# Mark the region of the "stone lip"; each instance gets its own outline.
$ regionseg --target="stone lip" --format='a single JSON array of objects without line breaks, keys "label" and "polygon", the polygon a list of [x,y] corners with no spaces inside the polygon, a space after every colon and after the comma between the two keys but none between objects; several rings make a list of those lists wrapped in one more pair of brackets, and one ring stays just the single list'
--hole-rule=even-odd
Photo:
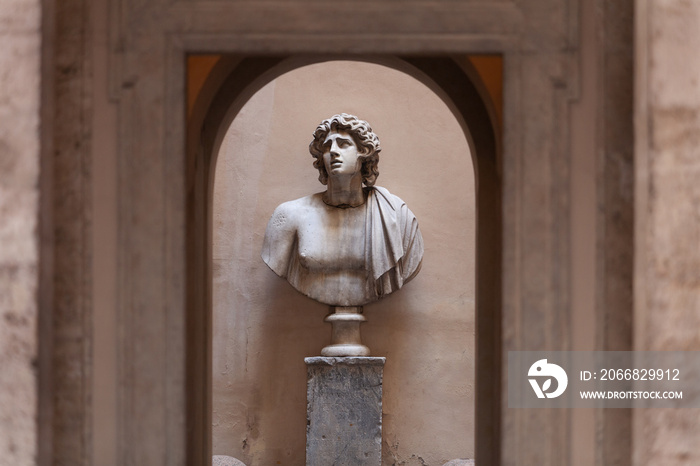
[{"label": "stone lip", "polygon": [[304,362],[308,365],[322,365],[326,366],[343,365],[374,365],[381,366],[385,365],[386,359],[385,357],[330,357],[316,356],[314,357],[305,357]]},{"label": "stone lip", "polygon": [[212,466],[246,466],[245,464],[236,458],[224,455],[214,455],[212,459]]}]

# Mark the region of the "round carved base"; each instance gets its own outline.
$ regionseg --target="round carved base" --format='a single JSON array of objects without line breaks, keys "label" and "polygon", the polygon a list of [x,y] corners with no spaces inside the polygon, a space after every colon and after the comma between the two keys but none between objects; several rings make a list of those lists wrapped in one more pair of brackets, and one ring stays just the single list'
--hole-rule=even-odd
[{"label": "round carved base", "polygon": [[337,345],[330,345],[323,348],[321,352],[322,356],[329,357],[337,357],[360,356],[370,356],[370,351],[368,347],[363,345],[343,344],[339,344]]},{"label": "round carved base", "polygon": [[328,357],[361,356],[369,356],[370,352],[369,348],[361,343],[360,324],[366,320],[362,313],[362,306],[357,306],[353,307],[330,307],[330,313],[324,320],[332,324],[331,344],[323,348],[321,355]]}]

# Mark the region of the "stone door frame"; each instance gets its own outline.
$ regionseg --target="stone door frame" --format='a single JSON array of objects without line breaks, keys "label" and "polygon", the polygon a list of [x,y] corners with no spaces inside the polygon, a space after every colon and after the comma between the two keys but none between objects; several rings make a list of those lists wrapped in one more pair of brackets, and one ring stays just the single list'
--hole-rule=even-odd
[{"label": "stone door frame", "polygon": [[[577,38],[578,11],[574,0],[513,1],[335,2],[331,4],[309,1],[158,1],[116,0],[112,1],[111,94],[118,103],[119,214],[118,245],[118,448],[119,464],[207,465],[211,460],[208,449],[206,373],[211,364],[201,343],[209,325],[210,294],[205,288],[208,256],[190,248],[193,243],[207,244],[204,236],[206,168],[201,157],[188,157],[185,91],[186,57],[192,53],[221,53],[263,57],[315,54],[342,56],[365,54],[409,58],[414,64],[478,53],[498,53],[504,56],[504,119],[501,165],[491,162],[498,189],[490,189],[489,210],[479,212],[501,225],[500,235],[489,240],[501,245],[489,267],[496,274],[484,282],[484,270],[477,270],[478,300],[491,295],[495,314],[479,321],[478,326],[491,322],[493,339],[478,356],[487,367],[497,368],[479,386],[489,388],[491,416],[477,414],[477,460],[484,464],[518,464],[517,456],[527,451],[534,464],[566,464],[568,412],[514,413],[504,408],[504,381],[500,355],[514,348],[567,350],[570,345],[568,191],[570,147],[569,104],[578,91]],[[457,103],[460,88],[449,90],[451,100]],[[477,258],[477,265],[490,263],[486,258]]]}]

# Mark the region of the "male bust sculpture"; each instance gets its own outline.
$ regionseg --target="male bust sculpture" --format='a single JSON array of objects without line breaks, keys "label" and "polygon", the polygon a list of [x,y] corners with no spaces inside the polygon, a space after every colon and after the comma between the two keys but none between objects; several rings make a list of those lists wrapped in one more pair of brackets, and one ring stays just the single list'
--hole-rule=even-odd
[{"label": "male bust sculpture", "polygon": [[290,284],[303,294],[317,301],[333,306],[360,306],[377,300],[399,289],[420,271],[423,253],[423,242],[416,218],[403,201],[383,188],[374,186],[377,177],[380,146],[379,141],[368,123],[349,114],[340,114],[323,121],[316,129],[309,147],[321,183],[328,187],[326,191],[283,203],[275,209],[266,229],[262,253],[263,260],[276,274],[287,279]]}]

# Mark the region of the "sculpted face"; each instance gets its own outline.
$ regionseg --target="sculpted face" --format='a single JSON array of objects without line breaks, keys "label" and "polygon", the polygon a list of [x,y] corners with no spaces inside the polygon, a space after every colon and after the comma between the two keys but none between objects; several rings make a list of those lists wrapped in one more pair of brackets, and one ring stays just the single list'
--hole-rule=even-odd
[{"label": "sculpted face", "polygon": [[349,133],[343,130],[331,131],[326,138],[323,146],[324,150],[323,157],[324,164],[329,177],[338,176],[351,176],[360,173],[362,165],[362,158],[357,146],[352,137]]}]

